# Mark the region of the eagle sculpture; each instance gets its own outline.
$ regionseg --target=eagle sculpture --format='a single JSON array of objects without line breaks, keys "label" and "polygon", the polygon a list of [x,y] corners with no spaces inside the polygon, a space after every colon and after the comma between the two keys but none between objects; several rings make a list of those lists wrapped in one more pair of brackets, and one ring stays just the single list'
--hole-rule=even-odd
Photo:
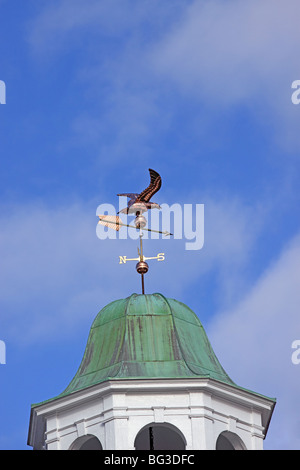
[{"label": "eagle sculpture", "polygon": [[161,187],[162,182],[161,177],[157,172],[152,169],[149,169],[150,177],[150,183],[148,187],[139,194],[135,193],[126,193],[118,194],[118,196],[127,196],[129,199],[128,206],[119,212],[127,214],[130,213],[134,213],[137,215],[150,209],[156,208],[160,209],[159,204],[151,201],[152,196],[157,192],[158,192]]}]

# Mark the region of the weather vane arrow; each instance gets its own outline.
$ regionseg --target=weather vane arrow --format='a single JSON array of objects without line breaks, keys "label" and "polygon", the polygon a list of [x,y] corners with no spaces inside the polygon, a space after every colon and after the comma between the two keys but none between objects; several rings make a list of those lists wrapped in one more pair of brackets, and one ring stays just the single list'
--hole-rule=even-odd
[{"label": "weather vane arrow", "polygon": [[151,257],[145,257],[143,254],[143,244],[142,240],[143,234],[143,230],[159,233],[168,236],[173,235],[169,232],[146,228],[147,220],[142,214],[142,213],[155,208],[162,208],[156,203],[151,200],[152,196],[161,188],[162,181],[160,175],[155,171],[149,168],[150,178],[150,183],[148,187],[139,194],[137,193],[126,193],[118,194],[118,196],[127,196],[129,200],[127,207],[123,209],[118,213],[135,214],[134,225],[126,224],[123,223],[119,215],[115,216],[109,215],[98,215],[99,219],[98,223],[114,230],[119,231],[122,226],[136,229],[140,231],[140,246],[138,250],[139,257],[135,258],[127,258],[127,256],[119,256],[119,264],[125,264],[129,261],[138,261],[136,268],[137,272],[141,275],[142,283],[142,292],[144,295],[144,276],[148,271],[149,267],[146,260],[153,260],[162,261],[166,258],[164,253],[158,253],[158,255]]},{"label": "weather vane arrow", "polygon": [[[136,229],[140,228],[133,225],[127,224],[122,223],[122,222],[119,216],[102,215],[98,215],[99,219],[100,219],[98,223],[99,223],[115,230],[118,231],[122,226]],[[153,232],[161,234],[165,236],[172,236],[173,234],[167,231],[161,231],[144,227],[143,230],[150,232]]]}]

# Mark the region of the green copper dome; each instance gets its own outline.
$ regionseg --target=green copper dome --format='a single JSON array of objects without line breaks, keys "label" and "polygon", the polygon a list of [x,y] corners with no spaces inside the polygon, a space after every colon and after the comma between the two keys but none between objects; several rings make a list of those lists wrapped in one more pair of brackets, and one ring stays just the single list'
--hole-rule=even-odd
[{"label": "green copper dome", "polygon": [[157,378],[199,378],[208,377],[231,385],[235,385],[220,364],[214,353],[201,323],[195,313],[182,303],[159,294],[143,295],[134,294],[127,298],[114,301],[103,308],[96,317],[92,325],[84,355],[77,373],[67,388],[60,396],[64,396],[81,389],[112,379]]}]

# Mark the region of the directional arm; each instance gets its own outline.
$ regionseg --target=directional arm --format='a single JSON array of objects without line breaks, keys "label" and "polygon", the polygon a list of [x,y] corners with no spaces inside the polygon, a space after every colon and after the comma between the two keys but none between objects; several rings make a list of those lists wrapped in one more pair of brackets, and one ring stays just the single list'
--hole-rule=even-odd
[{"label": "directional arm", "polygon": [[160,253],[153,257],[150,257],[140,256],[137,258],[127,258],[127,256],[119,256],[119,264],[126,264],[128,260],[129,261],[142,261],[151,260],[164,261],[165,259],[165,253]]}]

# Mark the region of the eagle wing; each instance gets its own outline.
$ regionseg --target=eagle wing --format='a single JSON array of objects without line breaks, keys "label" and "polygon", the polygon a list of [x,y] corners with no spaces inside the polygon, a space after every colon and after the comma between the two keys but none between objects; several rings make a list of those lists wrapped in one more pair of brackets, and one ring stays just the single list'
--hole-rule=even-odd
[{"label": "eagle wing", "polygon": [[145,202],[149,202],[151,198],[161,187],[162,182],[161,177],[157,172],[151,169],[149,169],[150,175],[150,183],[148,187],[138,195],[137,200],[140,201]]},{"label": "eagle wing", "polygon": [[138,193],[120,193],[122,194],[117,194],[117,196],[126,196],[130,199],[128,203],[128,207],[129,207],[135,202],[139,195]]}]

